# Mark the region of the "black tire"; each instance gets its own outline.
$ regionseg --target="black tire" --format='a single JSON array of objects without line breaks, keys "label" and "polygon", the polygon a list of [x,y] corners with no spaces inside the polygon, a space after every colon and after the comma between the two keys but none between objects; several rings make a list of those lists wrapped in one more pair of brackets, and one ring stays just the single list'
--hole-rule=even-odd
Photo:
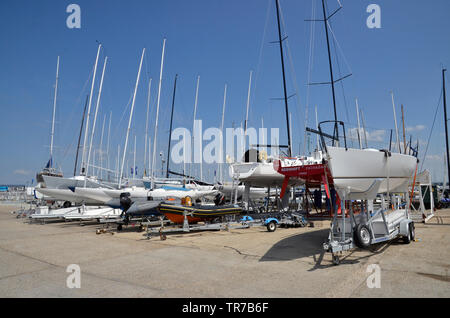
[{"label": "black tire", "polygon": [[359,224],[356,229],[354,235],[355,239],[355,243],[358,247],[362,248],[366,248],[370,246],[372,240],[371,236],[371,232],[368,226],[364,224]]},{"label": "black tire", "polygon": [[65,201],[63,205],[64,208],[68,208],[72,206],[70,205],[72,205],[70,201]]},{"label": "black tire", "polygon": [[406,244],[410,244],[412,240],[413,240],[415,236],[414,229],[412,223],[411,223],[409,224],[408,225],[408,234],[404,237],[403,238],[403,242]]},{"label": "black tire", "polygon": [[412,222],[409,224],[410,236],[411,241],[414,241],[415,239],[415,227],[414,222]]},{"label": "black tire", "polygon": [[274,232],[276,230],[277,226],[276,222],[274,221],[272,221],[268,223],[266,227],[267,227],[268,232]]},{"label": "black tire", "polygon": [[117,227],[117,230],[120,231],[122,230],[122,226],[120,223]]},{"label": "black tire", "polygon": [[332,257],[332,261],[333,265],[337,266],[338,265],[340,264],[340,259],[338,255],[333,254]]}]

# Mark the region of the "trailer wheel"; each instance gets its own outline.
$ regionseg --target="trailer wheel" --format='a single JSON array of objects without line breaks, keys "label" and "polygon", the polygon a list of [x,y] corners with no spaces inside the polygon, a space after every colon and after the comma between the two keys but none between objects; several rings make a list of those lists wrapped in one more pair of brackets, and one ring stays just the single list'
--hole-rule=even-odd
[{"label": "trailer wheel", "polygon": [[363,224],[359,224],[356,229],[355,234],[355,243],[358,247],[362,248],[366,248],[370,246],[371,242],[371,234],[370,230],[368,226]]},{"label": "trailer wheel", "polygon": [[120,231],[122,230],[122,226],[120,223],[117,227],[117,230]]},{"label": "trailer wheel", "polygon": [[71,202],[69,201],[65,201],[63,205],[64,208],[68,208],[71,207]]},{"label": "trailer wheel", "polygon": [[338,265],[340,264],[340,260],[338,255],[332,254],[332,261],[334,265]]},{"label": "trailer wheel", "polygon": [[277,226],[277,225],[275,221],[272,221],[268,223],[266,227],[268,228],[266,229],[270,232],[274,232],[276,230]]},{"label": "trailer wheel", "polygon": [[409,228],[410,236],[411,241],[414,241],[415,239],[415,229],[414,222],[412,222],[409,224]]},{"label": "trailer wheel", "polygon": [[409,244],[414,238],[415,234],[414,235],[414,230],[411,222],[408,226],[408,233],[407,235],[403,237],[403,241],[405,244]]}]

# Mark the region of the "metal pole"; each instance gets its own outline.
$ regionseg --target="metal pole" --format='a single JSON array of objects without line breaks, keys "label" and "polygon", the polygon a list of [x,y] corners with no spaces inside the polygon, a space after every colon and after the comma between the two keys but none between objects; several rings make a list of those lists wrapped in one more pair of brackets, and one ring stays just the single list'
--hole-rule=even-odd
[{"label": "metal pole", "polygon": [[391,90],[392,102],[393,108],[394,118],[396,133],[396,139],[399,151],[401,154],[401,150],[399,141],[399,137],[397,121],[396,116],[395,106],[393,93]]},{"label": "metal pole", "polygon": [[[86,167],[86,175],[87,177],[88,173],[90,158],[93,141],[95,130],[97,117],[100,101],[104,77],[104,75],[108,57],[105,57],[102,73],[100,83],[99,90],[97,98],[96,108],[94,118],[91,136],[88,154],[88,157]],[[85,182],[84,186],[86,187],[87,178],[86,180],[85,178]]]},{"label": "metal pole", "polygon": [[[247,132],[248,122],[248,117],[250,102],[251,85],[252,79],[252,71],[250,71],[249,85],[248,88],[247,102],[246,109],[246,115],[244,129],[244,136],[245,136]],[[244,147],[245,149],[245,144]]]},{"label": "metal pole", "polygon": [[[323,15],[326,38],[328,53],[329,66],[330,74],[330,81],[332,88],[332,93],[334,112],[335,127],[334,130],[333,137],[335,136],[338,141],[339,139],[339,134],[338,130],[337,117],[336,102],[335,93],[334,80],[332,63],[331,58],[331,54],[329,41],[328,28],[328,20],[324,0],[322,0]],[[333,145],[335,144],[335,140],[333,138]]]},{"label": "metal pole", "polygon": [[145,52],[145,47],[142,52],[140,63],[135,86],[132,102],[130,113],[129,121],[127,131],[125,143],[123,151],[123,156],[120,173],[119,180],[119,188],[120,190],[122,180],[124,163],[125,163],[125,159],[127,148],[129,134],[132,120],[135,102],[135,99],[139,81],[140,75],[143,59]]},{"label": "metal pole", "polygon": [[[152,78],[150,78],[149,82],[148,93],[147,104],[146,121],[145,136],[144,140],[145,144],[144,155],[144,166],[143,164],[144,169],[144,173],[146,176],[145,169],[147,163],[147,153],[148,135],[148,131],[149,113],[149,109],[151,92],[151,88]],[[149,160],[150,160],[150,156],[148,159]]]},{"label": "metal pole", "polygon": [[281,34],[281,29],[279,11],[279,0],[275,0],[276,4],[277,16],[277,21],[278,29],[279,41],[281,60],[282,67],[283,87],[284,91],[285,111],[286,121],[288,140],[288,156],[290,157],[292,156],[292,152],[291,139],[289,127],[289,117],[288,102],[286,84],[285,74],[284,63],[284,58],[282,41],[283,41]]},{"label": "metal pole", "polygon": [[401,106],[402,119],[403,133],[404,150],[404,154],[406,154],[406,140],[405,127],[404,116],[404,112],[403,103]]},{"label": "metal pole", "polygon": [[166,174],[166,178],[169,178],[169,167],[170,157],[171,139],[172,131],[173,117],[174,107],[176,91],[176,86],[178,74],[176,74],[174,82],[173,96],[172,101],[171,117],[170,122],[169,135],[168,150],[167,159]]},{"label": "metal pole", "polygon": [[219,172],[219,181],[223,183],[222,173],[222,169],[223,151],[223,139],[224,133],[223,135],[224,123],[224,119],[226,103],[227,89],[227,84],[225,84],[224,91],[224,95],[222,111],[221,131],[222,136],[221,140],[220,151]]},{"label": "metal pole", "polygon": [[95,63],[90,93],[89,98],[88,111],[86,120],[84,140],[83,145],[82,159],[81,170],[81,174],[85,175],[87,174],[86,167],[85,159],[86,153],[86,147],[88,139],[89,125],[90,113],[92,101],[93,92],[95,83],[96,72],[97,68],[99,55],[101,47],[101,44],[99,44]]},{"label": "metal pole", "polygon": [[[56,109],[57,91],[58,87],[59,69],[59,64],[60,58],[58,55],[57,62],[56,79],[55,83],[54,100],[53,106],[52,125],[51,135],[50,152],[50,157],[52,160],[53,154],[53,147],[54,135],[55,119]],[[53,159],[51,162],[51,163],[53,167]]]},{"label": "metal pole", "polygon": [[360,119],[359,110],[358,99],[356,99],[356,111],[357,115],[358,131],[358,138],[360,149],[362,149],[362,143],[360,133],[361,133],[360,129],[361,131],[360,124]]},{"label": "metal pole", "polygon": [[89,97],[89,95],[87,95],[86,99],[83,113],[82,118],[80,129],[80,131],[78,140],[78,144],[76,154],[74,169],[74,176],[76,176],[76,170],[78,161],[78,157],[80,145],[82,133],[84,121],[86,109]]},{"label": "metal pole", "polygon": [[[194,147],[194,137],[195,131],[194,133],[195,125],[196,116],[197,108],[198,96],[199,84],[200,76],[198,76],[197,79],[196,91],[195,98],[194,108],[193,123],[193,127],[192,131],[191,140],[192,147]],[[192,164],[194,160],[191,161],[189,174],[191,177],[191,170]],[[194,155],[192,152],[192,156]]]},{"label": "metal pole", "polygon": [[164,61],[165,46],[166,40],[164,37],[163,42],[162,56],[161,58],[160,73],[158,89],[157,103],[156,118],[155,127],[154,138],[152,159],[151,174],[151,187],[153,190],[154,180],[154,171],[156,156],[155,158],[157,142],[157,137],[158,121],[159,113],[160,97],[162,81],[162,77]]},{"label": "metal pole", "polygon": [[[444,111],[445,131],[446,143],[447,163],[447,170],[449,183],[450,185],[450,168],[449,151],[448,132],[448,123],[446,99],[446,95],[445,78],[445,73],[446,69],[442,69],[443,87],[443,101]],[[444,185],[444,190],[445,188],[445,183]]]}]

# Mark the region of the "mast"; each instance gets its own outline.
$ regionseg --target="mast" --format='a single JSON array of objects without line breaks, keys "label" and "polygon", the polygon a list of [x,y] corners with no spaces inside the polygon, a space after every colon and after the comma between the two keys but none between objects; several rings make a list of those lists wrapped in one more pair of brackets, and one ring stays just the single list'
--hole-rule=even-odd
[{"label": "mast", "polygon": [[[145,134],[144,143],[145,141],[144,158],[144,175],[146,175],[145,167],[147,162],[147,150],[148,132],[149,113],[150,100],[151,88],[152,78],[150,78],[149,83],[148,91],[147,106],[146,119]],[[148,159],[150,160],[150,156]]]},{"label": "mast", "polygon": [[367,132],[364,119],[363,112],[361,108],[360,114],[361,112],[361,117],[363,128],[364,134],[365,144],[366,148],[368,148],[367,137]]},{"label": "mast", "polygon": [[170,157],[171,139],[172,131],[173,117],[174,107],[176,91],[176,87],[178,74],[175,75],[173,94],[172,103],[171,115],[169,133],[168,152],[167,157],[166,176],[166,178],[169,178],[169,167]]},{"label": "mast", "polygon": [[[105,57],[102,73],[100,82],[99,91],[97,98],[97,100],[94,118],[92,130],[91,135],[90,143],[89,147],[88,156],[86,167],[86,177],[88,174],[90,159],[91,152],[93,141],[96,125],[96,123],[98,112],[100,101],[102,90],[104,75],[107,63],[107,61],[108,57]],[[85,187],[86,185],[87,179],[85,179]]]},{"label": "mast", "polygon": [[405,125],[404,116],[404,112],[403,103],[401,106],[402,119],[403,133],[404,150],[404,154],[406,154],[406,147],[407,149],[406,142]]},{"label": "mast", "polygon": [[164,60],[165,46],[166,40],[164,37],[163,44],[162,55],[161,60],[160,73],[158,89],[157,104],[156,116],[155,129],[154,135],[153,150],[152,160],[151,173],[151,187],[153,190],[154,180],[154,171],[156,156],[155,158],[157,142],[157,137],[158,121],[159,113],[160,97],[162,81],[162,74],[163,70]]},{"label": "mast", "polygon": [[[328,54],[329,65],[330,75],[330,81],[332,89],[333,106],[334,110],[334,114],[335,126],[333,136],[335,136],[338,141],[339,139],[339,135],[337,121],[337,115],[336,102],[334,80],[332,62],[331,57],[331,53],[329,40],[328,29],[328,19],[325,6],[325,2],[326,1],[322,0],[323,15],[327,46]],[[333,145],[335,144],[335,140],[333,138]]]},{"label": "mast", "polygon": [[137,178],[136,177],[136,136],[135,134],[134,143],[134,153],[133,168],[133,179]]},{"label": "mast", "polygon": [[54,135],[55,119],[56,109],[57,91],[58,87],[59,71],[59,64],[60,58],[58,55],[57,59],[57,63],[56,78],[55,82],[54,101],[53,106],[52,125],[51,135],[50,152],[50,157],[52,166],[51,167],[53,166],[53,159],[52,161],[53,155],[53,147]]},{"label": "mast", "polygon": [[77,146],[75,162],[74,169],[74,176],[76,176],[76,172],[78,160],[78,157],[80,145],[82,133],[84,121],[86,109],[89,97],[89,95],[87,95],[86,99],[83,113],[82,118],[80,130],[78,141],[78,146]]},{"label": "mast", "polygon": [[97,68],[99,55],[100,54],[101,44],[99,44],[95,63],[90,93],[89,96],[88,112],[87,114],[85,132],[83,146],[82,159],[81,170],[81,174],[85,175],[86,176],[87,175],[85,159],[86,153],[86,148],[88,136],[89,128],[89,123],[91,106],[94,87]]},{"label": "mast", "polygon": [[[195,97],[194,109],[193,122],[192,134],[191,139],[191,144],[194,145],[194,139],[195,131],[194,133],[195,126],[196,114],[197,110],[198,94],[200,77],[199,75],[197,78],[196,92]],[[191,169],[192,163],[191,161],[189,175],[191,175]],[[193,154],[192,155],[193,157]]]},{"label": "mast", "polygon": [[103,180],[103,142],[104,130],[106,119],[106,113],[104,116],[104,120],[102,126],[102,130],[100,142],[100,147],[99,151],[100,159],[99,157],[100,169],[100,180]]},{"label": "mast", "polygon": [[396,114],[394,100],[394,96],[392,90],[391,93],[393,109],[394,118],[396,133],[396,139],[399,151],[401,154],[401,150],[400,145],[398,128]]},{"label": "mast", "polygon": [[[248,117],[250,102],[251,85],[252,79],[252,71],[250,71],[250,76],[249,81],[248,92],[247,101],[246,110],[246,114],[244,130],[244,136],[245,136],[247,132],[248,122]],[[245,146],[244,147],[245,149]]]},{"label": "mast", "polygon": [[[445,74],[446,69],[442,69],[443,87],[443,101],[444,111],[445,131],[446,142],[447,162],[447,167],[448,179],[450,185],[450,166],[449,151],[448,132],[448,123],[446,99]],[[445,189],[445,185],[444,183],[444,187]]]},{"label": "mast", "polygon": [[119,183],[118,185],[120,190],[122,180],[124,164],[125,163],[125,159],[127,148],[129,134],[133,115],[136,94],[140,77],[140,75],[143,59],[145,52],[145,47],[142,52],[140,63],[135,86],[134,91],[131,108],[126,137],[125,143],[123,151],[123,155],[119,179]]},{"label": "mast", "polygon": [[225,84],[224,91],[224,95],[222,111],[221,130],[221,135],[222,140],[220,148],[220,152],[219,169],[219,178],[220,182],[223,182],[222,174],[222,170],[223,150],[223,139],[224,133],[223,135],[224,123],[224,119],[226,103],[227,91],[227,84]]},{"label": "mast", "polygon": [[281,57],[282,71],[283,83],[284,95],[285,109],[286,123],[288,139],[288,156],[290,157],[292,156],[291,139],[289,127],[289,116],[288,103],[287,92],[285,75],[284,58],[283,48],[282,41],[285,39],[282,39],[281,33],[281,29],[279,11],[279,0],[275,0],[276,4],[277,18],[278,31],[279,41],[280,53]]},{"label": "mast", "polygon": [[[108,128],[107,146],[106,152],[107,160],[107,169],[110,169],[110,160],[109,156],[110,138],[110,132],[112,116],[112,111],[110,111],[109,123]],[[109,177],[108,178],[109,180]]]},{"label": "mast", "polygon": [[356,99],[356,111],[357,115],[358,131],[358,138],[360,149],[362,149],[362,143],[360,134],[361,130],[360,125],[360,119],[359,110],[358,99]]}]

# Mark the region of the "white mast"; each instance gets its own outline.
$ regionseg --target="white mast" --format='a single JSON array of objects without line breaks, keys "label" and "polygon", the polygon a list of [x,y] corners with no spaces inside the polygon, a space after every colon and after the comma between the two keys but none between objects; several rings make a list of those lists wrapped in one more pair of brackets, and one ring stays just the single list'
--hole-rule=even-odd
[{"label": "white mast", "polygon": [[137,178],[136,177],[136,136],[135,134],[134,143],[134,154],[133,169],[133,179]]},{"label": "white mast", "polygon": [[[249,82],[247,99],[246,112],[246,116],[244,126],[244,142],[245,144],[246,142],[246,136],[248,124],[248,117],[250,102],[251,85],[252,79],[252,71],[250,71],[250,75]],[[246,148],[244,143],[244,148],[244,149]]]},{"label": "white mast", "polygon": [[150,159],[151,155],[151,138],[149,135],[148,140],[148,171],[150,174],[151,165],[150,167],[151,163]]},{"label": "white mast", "polygon": [[100,159],[99,157],[100,167],[100,180],[103,180],[103,142],[104,130],[106,119],[106,113],[104,116],[104,120],[102,126],[102,130],[100,142],[100,147],[99,151]]},{"label": "white mast", "polygon": [[112,115],[112,111],[110,111],[110,115],[109,122],[108,130],[107,147],[106,153],[107,159],[107,169],[110,169],[110,160],[109,155],[110,139],[110,133],[111,123]]},{"label": "white mast", "polygon": [[399,140],[399,136],[397,123],[395,107],[394,100],[394,96],[392,90],[391,93],[392,101],[394,117],[396,133],[396,137],[397,143],[399,150],[400,154],[401,152]]},{"label": "white mast", "polygon": [[[144,156],[144,166],[143,164],[144,170],[147,163],[147,152],[148,134],[148,130],[149,112],[150,98],[151,90],[151,86],[152,80],[150,77],[148,91],[147,106],[146,117],[145,136],[144,141],[145,145]],[[150,160],[150,156],[148,159]]]},{"label": "white mast", "polygon": [[[200,76],[198,76],[197,79],[196,91],[194,107],[193,124],[192,134],[191,138],[192,142],[191,141],[192,146],[196,146],[194,144],[194,140],[195,130],[194,132],[195,127],[196,113],[197,109],[198,95],[199,86]],[[189,175],[191,175],[191,167],[194,160],[193,159],[190,165],[190,170]],[[194,156],[193,152],[192,155],[193,156]]]},{"label": "white mast", "polygon": [[[289,113],[289,133],[292,139],[292,115],[293,114]],[[291,151],[292,153],[292,148]]]},{"label": "white mast", "polygon": [[60,58],[58,55],[57,62],[56,79],[55,84],[54,101],[53,106],[52,125],[51,136],[50,151],[50,155],[52,167],[53,167],[53,158],[52,160],[53,154],[53,145],[54,137],[55,117],[56,109],[57,91],[58,87],[59,69],[59,62]]},{"label": "white mast", "polygon": [[224,127],[224,119],[226,103],[227,89],[227,84],[225,84],[224,91],[224,95],[222,112],[221,131],[222,138],[221,142],[220,151],[219,170],[219,179],[222,183],[223,181],[222,174],[222,170],[223,150],[223,143],[224,135],[223,131]]},{"label": "white mast", "polygon": [[[99,91],[97,98],[96,108],[94,118],[92,130],[91,135],[90,143],[89,147],[88,156],[86,167],[86,177],[88,174],[90,159],[91,152],[93,141],[96,125],[97,116],[99,107],[101,94],[102,90],[104,75],[108,57],[105,57],[102,73],[100,82]],[[85,178],[85,182],[84,186],[86,187],[87,178],[86,180]]]},{"label": "white mast", "polygon": [[[318,129],[318,120],[317,105],[315,107],[315,113],[316,125],[316,129]],[[318,151],[320,148],[319,139],[319,135],[316,135],[317,149]]]},{"label": "white mast", "polygon": [[361,134],[360,122],[359,107],[358,103],[358,99],[356,99],[356,111],[357,115],[358,131],[358,138],[360,149],[362,149],[362,143],[360,134]]},{"label": "white mast", "polygon": [[119,189],[121,186],[122,178],[123,174],[123,170],[127,148],[129,134],[132,120],[135,102],[135,99],[137,91],[140,75],[143,59],[145,52],[145,47],[142,52],[140,63],[135,86],[132,102],[130,113],[129,121],[127,131],[125,143],[123,151],[123,158],[122,160],[120,173],[119,180]]},{"label": "white mast", "polygon": [[162,57],[161,56],[160,74],[158,88],[157,103],[156,118],[155,127],[154,138],[153,149],[153,153],[151,171],[151,187],[153,190],[154,184],[154,171],[156,156],[155,158],[157,142],[157,137],[158,121],[159,113],[160,97],[162,81],[162,77],[164,61],[165,47],[166,39],[164,38],[163,42]]},{"label": "white mast", "polygon": [[95,63],[90,93],[89,98],[88,111],[86,119],[86,123],[83,146],[82,158],[81,171],[86,177],[87,175],[86,163],[85,161],[87,140],[88,136],[89,128],[89,122],[92,99],[95,81],[96,73],[98,62],[99,55],[101,47],[101,44],[99,44]]},{"label": "white mast", "polygon": [[119,174],[120,158],[120,145],[118,145],[117,159],[116,162],[116,172],[117,182],[119,185]]}]

